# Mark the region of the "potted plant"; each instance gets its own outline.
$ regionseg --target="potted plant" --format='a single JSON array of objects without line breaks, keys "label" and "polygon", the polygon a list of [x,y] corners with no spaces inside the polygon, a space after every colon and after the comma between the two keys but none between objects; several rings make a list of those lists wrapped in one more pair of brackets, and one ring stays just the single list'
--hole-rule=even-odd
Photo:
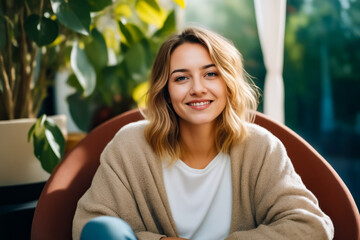
[{"label": "potted plant", "polygon": [[[47,172],[51,172],[62,156],[65,142],[58,127],[44,115],[34,124],[35,119],[39,114],[43,102],[47,95],[47,90],[53,83],[54,76],[60,67],[71,65],[72,72],[67,83],[74,88],[74,93],[67,98],[72,116],[83,131],[88,131],[102,120],[127,109],[134,104],[132,94],[136,86],[145,81],[154,55],[161,40],[175,30],[175,16],[173,11],[166,10],[154,0],[132,0],[124,1],[98,0],[22,0],[20,1],[1,1],[0,9],[0,127],[10,122],[25,121],[24,119],[33,119],[25,127],[25,134],[13,133],[1,134],[3,138],[0,143],[1,153],[7,148],[4,143],[8,141],[9,136],[18,136],[14,141],[26,141],[26,135],[29,130],[28,138],[33,140],[34,152]],[[38,161],[20,157],[26,162],[11,164],[16,172],[13,176],[28,176],[30,168],[29,161],[34,165],[39,165]],[[30,182],[44,181],[49,174],[36,172]],[[23,179],[0,180],[0,185],[22,184]],[[10,168],[3,164],[7,158],[16,154],[0,157],[1,171],[8,172]],[[100,23],[106,19],[110,22],[115,22],[117,26],[111,30]],[[116,28],[120,36],[120,45],[116,39]],[[16,147],[15,152],[22,152],[25,147]],[[173,0],[182,7],[185,1]],[[108,53],[113,56],[110,63]],[[90,118],[93,121],[83,121]],[[9,146],[16,146],[12,142]]]},{"label": "potted plant", "polygon": [[[1,32],[0,41],[0,116],[1,138],[0,165],[1,173],[0,186],[22,184],[46,180],[49,174],[42,170],[37,160],[33,158],[31,146],[26,141],[26,135],[38,114],[47,95],[47,90],[56,71],[62,63],[62,56],[67,37],[71,34],[79,33],[86,34],[90,25],[90,12],[100,10],[111,3],[111,0],[97,1],[95,5],[83,0],[81,9],[79,1],[45,0],[24,0],[22,1],[1,1],[0,8],[0,28]],[[48,129],[42,138],[43,149],[52,157],[57,146],[52,139],[56,136],[61,144],[65,141],[59,132],[59,128],[55,126],[44,116],[40,122]],[[66,133],[66,125],[62,122],[63,133]],[[18,132],[11,132],[14,130],[22,130]],[[14,150],[8,154],[8,150]]]}]

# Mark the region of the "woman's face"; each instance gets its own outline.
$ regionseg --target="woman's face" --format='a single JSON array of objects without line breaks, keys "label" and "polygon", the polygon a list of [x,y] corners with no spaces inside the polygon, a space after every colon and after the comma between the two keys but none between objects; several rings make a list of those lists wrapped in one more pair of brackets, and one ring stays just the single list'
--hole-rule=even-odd
[{"label": "woman's face", "polygon": [[172,106],[180,118],[180,124],[200,125],[203,124],[213,124],[218,116],[222,113],[226,104],[226,85],[218,70],[211,59],[207,49],[200,44],[194,43],[184,43],[176,48],[173,52],[170,59],[170,73],[168,85],[168,90]]}]

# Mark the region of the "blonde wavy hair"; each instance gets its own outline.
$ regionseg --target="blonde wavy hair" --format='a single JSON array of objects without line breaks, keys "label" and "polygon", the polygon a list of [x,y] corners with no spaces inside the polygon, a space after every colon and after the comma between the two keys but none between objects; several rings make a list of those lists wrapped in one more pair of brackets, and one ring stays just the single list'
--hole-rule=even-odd
[{"label": "blonde wavy hair", "polygon": [[227,102],[225,108],[216,121],[216,150],[228,153],[232,144],[236,141],[241,141],[246,137],[247,133],[246,122],[253,121],[253,112],[256,110],[258,102],[258,93],[257,88],[245,71],[243,65],[242,56],[230,41],[219,35],[207,29],[191,27],[184,30],[179,34],[171,36],[163,43],[158,52],[154,62],[149,82],[149,89],[147,95],[147,103],[145,115],[149,122],[145,130],[145,137],[156,153],[160,158],[167,157],[170,159],[170,163],[179,158],[181,149],[180,139],[179,118],[169,102],[168,83],[170,72],[170,60],[172,52],[179,46],[184,43],[199,43],[207,49],[212,60],[226,84],[227,88]]}]

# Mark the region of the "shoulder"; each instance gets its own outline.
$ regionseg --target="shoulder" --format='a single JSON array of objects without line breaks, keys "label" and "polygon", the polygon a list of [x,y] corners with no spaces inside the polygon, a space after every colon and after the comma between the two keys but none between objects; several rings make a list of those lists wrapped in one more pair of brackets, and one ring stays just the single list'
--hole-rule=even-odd
[{"label": "shoulder", "polygon": [[[293,169],[291,162],[287,154],[285,147],[279,139],[266,129],[255,124],[248,124],[248,133],[245,139],[241,142],[236,142],[231,148],[230,152],[232,167],[237,173],[239,176],[239,171],[252,179],[247,179],[252,182],[248,184],[255,186],[258,176],[263,175],[274,174],[285,168],[289,169]],[[247,171],[251,175],[246,175]]]},{"label": "shoulder", "polygon": [[241,142],[237,142],[233,145],[231,150],[240,154],[240,152],[246,156],[250,156],[257,159],[262,159],[266,156],[273,153],[277,152],[277,154],[283,155],[287,155],[286,150],[284,146],[280,140],[268,130],[256,124],[252,123],[246,123],[247,131],[247,135],[245,139]]},{"label": "shoulder", "polygon": [[257,143],[261,144],[270,145],[277,144],[281,144],[281,141],[274,135],[269,131],[261,126],[258,125],[253,123],[247,123],[246,125],[248,132],[248,133],[245,139],[245,142]]},{"label": "shoulder", "polygon": [[118,156],[120,153],[137,151],[140,149],[144,149],[144,147],[148,145],[145,137],[144,132],[145,128],[149,121],[143,120],[138,121],[130,123],[124,126],[119,130],[112,139],[107,145],[104,150],[104,152],[116,152]]},{"label": "shoulder", "polygon": [[145,128],[148,124],[149,121],[147,120],[138,120],[140,121],[132,122],[122,127],[116,134],[117,135],[124,135],[128,134],[135,133],[143,132]]},{"label": "shoulder", "polygon": [[143,140],[145,139],[144,134],[145,127],[147,126],[148,122],[147,120],[141,120],[139,121],[130,123],[124,126],[120,129],[118,131],[115,135],[112,141],[123,141],[130,142]]},{"label": "shoulder", "polygon": [[148,143],[145,137],[144,132],[148,122],[147,120],[141,120],[136,122],[128,124],[124,126],[117,132],[112,140],[107,145],[102,153],[101,160],[102,162],[106,162],[114,166],[118,166],[122,169],[125,165],[128,166],[144,166],[148,164],[148,162],[154,162],[156,156],[151,147]]}]

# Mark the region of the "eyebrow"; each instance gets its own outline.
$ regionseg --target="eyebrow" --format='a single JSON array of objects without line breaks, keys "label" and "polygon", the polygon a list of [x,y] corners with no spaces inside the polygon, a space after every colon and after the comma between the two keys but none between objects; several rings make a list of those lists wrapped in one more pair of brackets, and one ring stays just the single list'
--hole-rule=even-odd
[{"label": "eyebrow", "polygon": [[[190,70],[186,69],[175,69],[177,70],[172,71],[170,75],[170,76],[175,73],[178,72],[187,72]],[[202,66],[201,69],[206,69],[211,67],[215,67],[215,64],[207,64],[209,65]]]}]

